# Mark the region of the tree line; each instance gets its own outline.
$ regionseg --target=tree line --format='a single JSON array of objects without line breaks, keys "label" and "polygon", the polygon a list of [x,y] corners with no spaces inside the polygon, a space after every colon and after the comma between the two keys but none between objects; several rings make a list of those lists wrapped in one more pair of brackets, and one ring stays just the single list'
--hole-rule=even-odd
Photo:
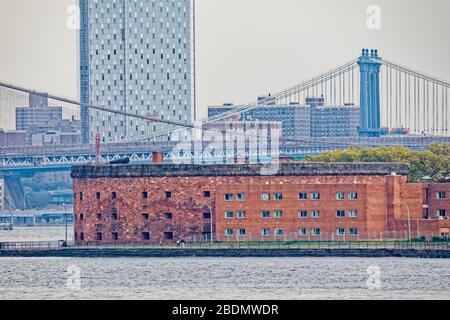
[{"label": "tree line", "polygon": [[407,164],[411,170],[408,179],[410,182],[431,181],[441,182],[446,181],[450,181],[450,144],[436,144],[429,146],[426,150],[420,151],[411,150],[402,146],[390,147],[368,148],[363,147],[351,148],[347,150],[330,151],[325,152],[318,156],[309,156],[306,160],[310,162],[394,162]]}]

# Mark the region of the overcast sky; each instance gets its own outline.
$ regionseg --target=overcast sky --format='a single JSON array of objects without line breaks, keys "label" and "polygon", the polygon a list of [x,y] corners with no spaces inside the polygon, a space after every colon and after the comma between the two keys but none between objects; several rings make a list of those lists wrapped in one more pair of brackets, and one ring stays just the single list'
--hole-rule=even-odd
[{"label": "overcast sky", "polygon": [[[450,80],[450,1],[445,0],[197,0],[197,73],[199,113],[204,115],[207,106],[224,102],[244,103],[254,101],[257,95],[276,91],[303,81],[358,56],[362,47],[378,48],[382,56],[432,75]],[[67,29],[67,8],[77,0],[0,0],[0,81],[9,82],[67,97],[77,97],[78,88],[76,31]],[[366,23],[369,16],[366,11],[371,4],[381,8],[381,30],[369,30]]]}]

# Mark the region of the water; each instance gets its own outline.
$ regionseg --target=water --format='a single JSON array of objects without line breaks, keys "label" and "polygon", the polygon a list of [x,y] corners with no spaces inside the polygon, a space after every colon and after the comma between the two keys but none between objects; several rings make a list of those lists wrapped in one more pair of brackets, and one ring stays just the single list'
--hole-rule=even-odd
[{"label": "water", "polygon": [[[0,299],[182,299],[254,299],[258,300],[273,299],[450,299],[450,260],[441,259],[375,258],[191,258],[0,258]],[[16,229],[8,236],[19,241],[29,238],[31,234],[38,234],[51,240],[59,240],[64,233],[64,227],[43,228],[26,230]],[[368,270],[380,271],[379,278],[376,274],[369,275]]]},{"label": "water", "polygon": [[[14,226],[14,229],[10,231],[4,230],[0,230],[0,242],[16,242],[39,241],[57,241],[65,239],[65,226],[56,226],[34,227],[22,227]],[[68,225],[68,239],[69,241],[73,240],[73,225]]]}]

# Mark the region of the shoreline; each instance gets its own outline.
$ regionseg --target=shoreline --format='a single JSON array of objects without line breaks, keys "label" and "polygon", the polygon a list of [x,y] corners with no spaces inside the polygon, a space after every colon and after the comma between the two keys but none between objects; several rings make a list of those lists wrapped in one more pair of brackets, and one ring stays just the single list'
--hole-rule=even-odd
[{"label": "shoreline", "polygon": [[126,257],[149,258],[197,257],[214,257],[245,258],[258,257],[262,258],[287,257],[356,257],[377,258],[388,257],[411,258],[419,258],[450,259],[450,250],[426,250],[404,249],[124,249],[110,248],[74,249],[69,248],[65,249],[43,250],[32,250],[26,251],[16,250],[0,251],[0,258],[9,257],[40,258],[44,257],[65,258],[122,258]]}]

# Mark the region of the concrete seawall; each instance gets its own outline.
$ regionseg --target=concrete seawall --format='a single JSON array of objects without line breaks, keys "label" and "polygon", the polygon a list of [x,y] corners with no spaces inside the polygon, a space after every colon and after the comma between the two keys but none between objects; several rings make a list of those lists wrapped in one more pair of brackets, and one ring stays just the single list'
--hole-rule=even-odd
[{"label": "concrete seawall", "polygon": [[103,258],[126,257],[158,258],[179,257],[260,257],[363,257],[393,257],[416,258],[450,258],[450,250],[431,250],[377,249],[313,249],[309,250],[299,249],[107,249],[103,248],[93,249],[69,249],[37,251],[0,251],[0,257],[56,257],[79,258]]}]

